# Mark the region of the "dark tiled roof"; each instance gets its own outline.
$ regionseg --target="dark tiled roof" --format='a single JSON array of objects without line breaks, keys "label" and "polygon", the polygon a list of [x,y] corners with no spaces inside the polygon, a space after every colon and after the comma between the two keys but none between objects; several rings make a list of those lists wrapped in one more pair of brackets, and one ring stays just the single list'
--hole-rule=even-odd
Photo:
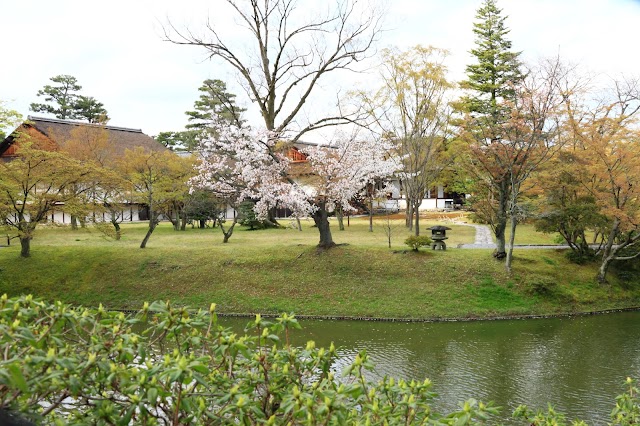
[{"label": "dark tiled roof", "polygon": [[[134,129],[107,125],[105,126],[94,124],[65,120],[29,116],[28,121],[21,126],[31,127],[35,129],[60,146],[70,139],[71,139],[73,130],[82,126],[100,128],[104,128],[108,133],[109,142],[115,149],[116,154],[121,155],[128,149],[133,149],[139,146],[151,151],[163,151],[168,149],[149,136],[143,133],[141,129]],[[0,155],[7,150],[14,140],[13,135],[9,135],[0,145]]]}]

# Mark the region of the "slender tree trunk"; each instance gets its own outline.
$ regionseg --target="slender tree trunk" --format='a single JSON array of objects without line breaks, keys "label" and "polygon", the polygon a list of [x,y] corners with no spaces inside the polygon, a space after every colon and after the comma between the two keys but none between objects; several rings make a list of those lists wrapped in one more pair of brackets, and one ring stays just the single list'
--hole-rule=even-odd
[{"label": "slender tree trunk", "polygon": [[344,220],[343,222],[344,216],[343,211],[341,207],[337,207],[339,208],[336,208],[336,215],[340,231],[344,231],[345,229],[344,224]]},{"label": "slender tree trunk", "polygon": [[619,229],[620,221],[619,219],[614,219],[614,221],[608,236],[604,249],[601,264],[597,275],[597,279],[600,284],[607,284],[606,276],[609,267],[611,263],[615,256],[615,251],[613,247],[614,241]]},{"label": "slender tree trunk", "polygon": [[180,221],[179,214],[178,210],[174,203],[174,205],[169,215],[169,218],[172,224],[174,231],[179,231],[180,229]]},{"label": "slender tree trunk", "polygon": [[505,233],[507,222],[508,186],[505,180],[499,185],[498,204],[498,209],[496,213],[496,222],[494,232],[496,239],[496,244],[497,246],[493,254],[494,257],[498,259],[504,259],[506,256],[506,252]]},{"label": "slender tree trunk", "polygon": [[421,204],[421,200],[417,200],[416,204],[415,204],[413,209],[415,216],[415,236],[419,236],[420,234],[420,218],[419,205]]},{"label": "slender tree trunk", "polygon": [[335,244],[332,238],[330,227],[328,219],[328,214],[326,210],[326,206],[324,202],[322,202],[317,210],[313,214],[313,218],[316,225],[319,231],[320,235],[320,240],[318,246],[319,248],[328,249],[335,246]]},{"label": "slender tree trunk", "polygon": [[391,248],[392,240],[392,230],[391,221],[389,213],[387,213],[387,215],[385,227],[385,231],[388,241],[388,248]]},{"label": "slender tree trunk", "polygon": [[597,278],[598,282],[601,284],[607,284],[607,281],[606,276],[610,265],[612,260],[613,260],[614,256],[610,255],[606,256],[603,256],[603,259],[598,271]]},{"label": "slender tree trunk", "polygon": [[512,212],[510,220],[510,230],[509,247],[507,252],[506,259],[505,268],[508,274],[511,274],[512,269],[511,268],[513,256],[513,249],[517,224],[517,219],[514,212]]},{"label": "slender tree trunk", "polygon": [[369,201],[369,232],[373,232],[373,198],[370,198]]},{"label": "slender tree trunk", "polygon": [[20,239],[21,247],[21,251],[20,255],[25,258],[30,257],[30,244],[31,238],[30,236],[24,237],[21,236]]},{"label": "slender tree trunk", "polygon": [[154,231],[158,223],[157,218],[157,214],[156,214],[151,210],[150,209],[149,216],[150,214],[149,224],[149,228],[142,242],[141,243],[140,248],[142,249],[146,248],[146,245],[151,235]]},{"label": "slender tree trunk", "polygon": [[181,214],[181,225],[180,230],[182,231],[186,231],[187,221],[187,216],[186,212],[182,211]]},{"label": "slender tree trunk", "polygon": [[406,221],[406,225],[410,232],[413,231],[413,200],[409,198],[407,198],[407,204]]},{"label": "slender tree trunk", "polygon": [[[121,238],[121,228],[117,220],[113,219],[112,219],[111,222],[114,227],[115,231],[115,238],[116,240],[120,240]],[[113,215],[112,215],[112,218],[115,216]]]},{"label": "slender tree trunk", "polygon": [[298,230],[301,232],[302,230],[302,226],[299,218],[297,217],[296,216],[296,221]]},{"label": "slender tree trunk", "polygon": [[71,229],[73,230],[77,230],[78,229],[78,225],[77,218],[76,216],[72,214],[70,218]]},{"label": "slender tree trunk", "polygon": [[223,243],[228,243],[228,242],[232,235],[235,227],[239,219],[239,215],[235,215],[232,223],[228,230],[225,231],[225,230],[223,225],[221,221],[219,225],[224,236],[223,239]]}]

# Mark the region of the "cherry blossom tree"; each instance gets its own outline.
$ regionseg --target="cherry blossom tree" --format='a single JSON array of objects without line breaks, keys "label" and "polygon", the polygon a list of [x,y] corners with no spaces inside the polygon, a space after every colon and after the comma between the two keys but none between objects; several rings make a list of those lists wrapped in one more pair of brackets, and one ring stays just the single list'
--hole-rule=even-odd
[{"label": "cherry blossom tree", "polygon": [[[252,137],[243,130],[230,128],[218,138],[204,142],[201,146],[202,160],[197,169],[197,176],[190,180],[191,188],[209,190],[234,208],[245,200],[256,200],[255,211],[259,219],[267,218],[270,207],[290,208],[294,217],[312,216],[320,234],[319,248],[330,248],[335,246],[329,226],[328,215],[338,207],[346,211],[354,210],[350,201],[374,180],[387,177],[395,171],[399,162],[388,154],[390,146],[380,140],[365,140],[354,137],[339,138],[331,144],[307,148],[302,151],[307,155],[312,172],[310,178],[302,180],[294,178],[290,172],[291,163],[286,154],[289,144],[281,140],[277,133],[267,132]],[[236,222],[237,217],[225,235],[226,243]]]},{"label": "cherry blossom tree", "polygon": [[350,205],[354,197],[361,194],[374,184],[376,180],[388,177],[396,171],[400,163],[397,158],[389,155],[392,148],[391,143],[378,139],[367,140],[357,138],[355,135],[349,138],[339,138],[332,144],[328,146],[318,146],[303,150],[308,156],[313,172],[316,176],[316,184],[305,191],[313,205],[312,213],[314,221],[320,232],[320,238],[319,247],[328,248],[334,245],[329,227],[328,214],[338,208],[345,212],[356,210]]}]

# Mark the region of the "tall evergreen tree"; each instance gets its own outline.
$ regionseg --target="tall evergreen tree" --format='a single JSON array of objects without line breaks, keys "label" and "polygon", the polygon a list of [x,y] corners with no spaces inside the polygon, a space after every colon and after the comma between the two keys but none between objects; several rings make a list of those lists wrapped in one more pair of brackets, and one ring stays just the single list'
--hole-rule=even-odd
[{"label": "tall evergreen tree", "polygon": [[46,102],[51,102],[53,105],[46,103],[32,103],[29,108],[35,112],[43,112],[51,114],[60,119],[75,119],[75,105],[78,95],[75,93],[82,89],[75,77],[68,75],[58,75],[49,79],[57,85],[45,85],[44,88],[37,92],[37,96],[44,96]]},{"label": "tall evergreen tree", "polygon": [[[487,192],[491,198],[492,214],[488,219],[495,234],[497,246],[494,256],[498,258],[506,257],[505,241],[510,183],[509,170],[499,156],[505,155],[505,150],[500,148],[503,142],[503,124],[509,120],[517,86],[524,80],[519,59],[520,52],[511,51],[511,41],[506,38],[509,31],[505,25],[506,16],[501,15],[502,10],[497,7],[496,0],[485,0],[477,12],[473,30],[475,37],[476,48],[470,51],[478,62],[467,66],[466,71],[468,79],[460,83],[461,87],[467,90],[467,95],[461,98],[459,105],[460,110],[467,115],[463,129],[477,144],[485,148],[472,151],[477,157],[471,159],[476,171],[480,174],[478,181],[487,183],[489,187]],[[489,158],[477,158],[483,156]]]},{"label": "tall evergreen tree", "polygon": [[185,128],[197,131],[201,137],[215,136],[221,132],[220,126],[228,126],[240,128],[245,124],[241,114],[246,110],[236,105],[235,100],[236,95],[227,91],[226,83],[217,79],[206,79],[198,90],[201,92],[199,99],[194,102],[194,111],[186,111],[189,122]]},{"label": "tall evergreen tree", "polygon": [[91,123],[106,123],[109,118],[103,104],[99,102],[93,97],[84,96],[77,93],[83,88],[78,83],[76,78],[70,75],[58,75],[49,79],[57,85],[45,85],[42,89],[37,92],[37,96],[44,96],[47,103],[32,103],[29,108],[35,112],[42,112],[51,114],[60,119],[74,119],[85,120]]},{"label": "tall evergreen tree", "polygon": [[102,102],[97,101],[94,97],[81,95],[77,97],[74,107],[75,118],[85,120],[91,123],[106,123],[109,119],[107,112]]}]

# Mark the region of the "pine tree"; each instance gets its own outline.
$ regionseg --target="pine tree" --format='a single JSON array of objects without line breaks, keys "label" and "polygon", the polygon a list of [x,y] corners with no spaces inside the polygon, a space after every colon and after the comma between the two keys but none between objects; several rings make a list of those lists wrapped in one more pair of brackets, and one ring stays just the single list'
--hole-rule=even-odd
[{"label": "pine tree", "polygon": [[45,101],[54,103],[55,105],[34,103],[30,104],[30,109],[35,112],[43,112],[55,115],[56,118],[63,119],[72,119],[76,118],[75,113],[75,106],[78,96],[76,92],[82,89],[75,77],[68,75],[58,75],[49,79],[58,85],[45,85],[44,88],[37,92],[37,96],[45,96]]},{"label": "pine tree", "polygon": [[106,123],[109,119],[107,112],[102,103],[97,101],[94,97],[79,95],[77,92],[83,88],[78,83],[76,78],[70,75],[58,75],[49,79],[57,85],[45,85],[42,89],[37,92],[37,96],[44,96],[47,103],[32,103],[29,108],[35,112],[42,112],[52,114],[57,118],[65,120],[70,119],[86,120],[90,123]]},{"label": "pine tree", "polygon": [[187,111],[188,118],[189,122],[186,126],[187,129],[197,131],[201,137],[215,136],[221,132],[220,126],[228,126],[240,128],[244,126],[244,120],[240,117],[245,110],[236,105],[235,100],[236,95],[228,92],[225,82],[215,79],[206,79],[198,90],[201,92],[200,98],[194,102],[194,107],[195,111]]},{"label": "pine tree", "polygon": [[108,114],[102,103],[98,101],[93,97],[80,95],[78,96],[74,106],[74,110],[75,118],[88,121],[90,123],[106,123],[109,119]]},{"label": "pine tree", "polygon": [[510,107],[516,93],[515,89],[524,79],[519,58],[520,52],[512,52],[511,43],[506,37],[509,31],[505,25],[506,17],[501,16],[501,10],[497,6],[495,0],[484,0],[483,5],[478,9],[474,26],[476,48],[470,51],[478,62],[467,66],[466,71],[468,79],[459,85],[469,93],[460,100],[458,107],[462,112],[468,114],[468,119],[464,121],[463,130],[472,137],[475,145],[482,148],[471,151],[477,156],[471,160],[479,175],[478,181],[488,183],[489,187],[484,191],[490,198],[486,204],[492,206],[492,215],[488,219],[495,234],[497,246],[494,256],[498,258],[506,258],[505,241],[505,231],[507,223],[508,199],[510,188],[509,169],[501,166],[505,164],[499,157],[505,153],[505,149],[499,149],[503,136],[502,125],[510,119]]},{"label": "pine tree", "polygon": [[461,87],[470,91],[470,95],[462,99],[464,109],[476,117],[486,117],[485,124],[495,127],[501,123],[509,112],[508,101],[513,99],[515,92],[514,88],[524,77],[520,69],[521,64],[518,58],[521,52],[511,52],[512,42],[504,37],[510,32],[505,25],[506,17],[501,16],[502,10],[497,8],[496,0],[485,0],[483,5],[477,12],[473,31],[476,37],[476,48],[471,50],[471,54],[477,59],[477,63],[468,65],[466,69],[468,80],[461,82]]}]

